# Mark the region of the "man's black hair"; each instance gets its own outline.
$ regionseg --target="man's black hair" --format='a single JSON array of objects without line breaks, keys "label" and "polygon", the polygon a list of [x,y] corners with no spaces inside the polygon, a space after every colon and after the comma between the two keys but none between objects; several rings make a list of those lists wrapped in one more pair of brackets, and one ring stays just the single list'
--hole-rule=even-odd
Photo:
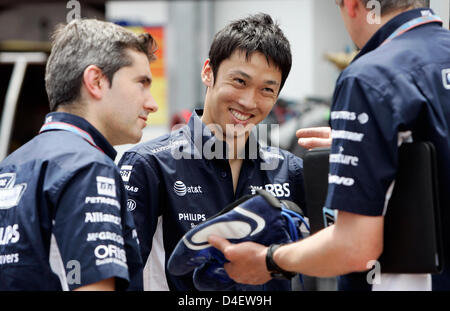
[{"label": "man's black hair", "polygon": [[258,14],[249,16],[245,18],[234,21],[218,32],[215,36],[209,52],[209,57],[214,77],[217,76],[218,69],[223,60],[227,59],[237,50],[246,53],[247,58],[251,57],[251,53],[258,52],[264,54],[268,62],[270,62],[280,70],[282,75],[280,88],[280,92],[290,71],[292,63],[292,57],[290,49],[290,44],[279,27],[268,14],[260,13]]}]

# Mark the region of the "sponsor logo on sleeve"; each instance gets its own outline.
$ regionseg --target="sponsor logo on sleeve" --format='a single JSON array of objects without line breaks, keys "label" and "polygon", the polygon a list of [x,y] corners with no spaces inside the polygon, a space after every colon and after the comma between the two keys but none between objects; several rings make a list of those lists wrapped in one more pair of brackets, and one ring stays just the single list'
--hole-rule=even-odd
[{"label": "sponsor logo on sleeve", "polygon": [[181,146],[184,146],[189,144],[190,143],[186,140],[174,140],[176,141],[172,141],[167,145],[152,149],[150,151],[155,154],[164,151],[169,150],[173,150]]},{"label": "sponsor logo on sleeve", "polygon": [[124,249],[112,244],[107,245],[99,245],[95,248],[94,253],[96,260],[96,264],[97,266],[101,265],[114,263],[122,266],[126,268],[128,267],[126,261],[126,254]]},{"label": "sponsor logo on sleeve", "polygon": [[27,185],[26,183],[15,185],[16,173],[5,173],[0,175],[0,210],[9,209],[18,205],[26,189]]},{"label": "sponsor logo on sleeve", "polygon": [[351,121],[356,120],[356,114],[355,112],[343,111],[332,111],[330,116],[331,120],[341,119],[345,120],[349,120]]},{"label": "sponsor logo on sleeve", "polygon": [[88,235],[86,241],[90,242],[94,242],[100,240],[108,240],[113,241],[122,245],[124,245],[124,240],[122,236],[114,232],[104,231],[100,232],[94,232],[88,233]]},{"label": "sponsor logo on sleeve", "polygon": [[354,182],[354,180],[353,178],[337,176],[338,175],[329,175],[328,182],[329,180],[329,184],[334,184],[346,186],[353,186]]},{"label": "sponsor logo on sleeve", "polygon": [[116,190],[115,181],[113,178],[109,178],[101,176],[97,176],[96,178],[97,184],[97,191],[99,195],[104,195],[114,197],[116,197]]},{"label": "sponsor logo on sleeve", "polygon": [[450,68],[448,69],[444,69],[442,73],[444,86],[446,89],[450,90]]},{"label": "sponsor logo on sleeve", "polygon": [[136,206],[136,202],[132,199],[128,199],[127,202],[127,208],[129,212],[130,210],[130,212],[134,210],[135,210]]},{"label": "sponsor logo on sleeve", "polygon": [[359,114],[357,118],[358,120],[361,124],[365,124],[369,121],[369,117],[367,113],[362,113],[360,114]]},{"label": "sponsor logo on sleeve", "polygon": [[354,112],[344,111],[333,111],[330,116],[331,120],[335,120],[340,119],[349,121],[353,121],[358,120],[361,124],[365,124],[369,121],[369,117],[367,113],[363,112],[358,115]]},{"label": "sponsor logo on sleeve", "polygon": [[133,166],[129,165],[122,165],[120,171],[121,176],[123,181],[125,182],[129,182],[129,181],[131,174]]},{"label": "sponsor logo on sleeve", "polygon": [[344,154],[342,153],[344,149],[340,145],[340,149],[339,153],[335,154],[330,154],[330,163],[335,163],[347,165],[358,166],[359,158],[355,156],[349,155]]},{"label": "sponsor logo on sleeve", "polygon": [[137,193],[139,191],[139,187],[129,185],[125,185],[126,190],[130,192]]},{"label": "sponsor logo on sleeve", "polygon": [[0,265],[10,264],[14,263],[18,263],[19,261],[19,254],[17,253],[12,253],[14,254],[10,254],[0,255]]},{"label": "sponsor logo on sleeve", "polygon": [[85,223],[98,223],[107,222],[115,224],[121,227],[121,218],[117,216],[100,212],[86,212],[85,215]]},{"label": "sponsor logo on sleeve", "polygon": [[0,227],[0,245],[6,245],[13,244],[18,242],[20,238],[19,228],[18,224],[13,224],[15,225],[11,225],[4,227]]},{"label": "sponsor logo on sleeve", "polygon": [[85,200],[85,204],[102,204],[114,206],[120,210],[121,208],[120,203],[115,199],[110,198],[106,197],[99,196],[95,197],[86,197]]},{"label": "sponsor logo on sleeve", "polygon": [[353,132],[341,130],[332,130],[331,135],[332,139],[341,139],[353,141],[360,142],[363,140],[364,136],[364,134],[362,133]]}]

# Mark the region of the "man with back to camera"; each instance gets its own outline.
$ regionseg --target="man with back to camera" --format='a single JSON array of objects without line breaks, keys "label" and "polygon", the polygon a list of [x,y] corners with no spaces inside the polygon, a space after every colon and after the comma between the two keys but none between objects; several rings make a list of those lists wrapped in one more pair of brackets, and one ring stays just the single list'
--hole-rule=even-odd
[{"label": "man with back to camera", "polygon": [[[202,80],[207,88],[203,110],[194,111],[188,125],[156,139],[139,145],[125,153],[119,164],[138,232],[143,259],[146,263],[145,290],[195,290],[191,274],[183,277],[171,276],[166,270],[168,258],[182,236],[193,227],[219,212],[227,205],[258,188],[266,189],[280,199],[290,199],[302,207],[304,203],[302,160],[286,151],[259,145],[250,130],[267,116],[275,103],[291,68],[291,55],[289,43],[278,26],[274,23],[269,15],[258,14],[232,22],[216,34],[201,73]],[[289,281],[276,280],[264,286],[238,286],[237,290],[291,289]]]},{"label": "man with back to camera", "polygon": [[[225,264],[226,271],[234,281],[251,284],[265,283],[270,277],[265,261],[272,263],[272,269],[301,272],[305,274],[324,277],[342,275],[357,271],[366,271],[368,262],[378,258],[383,250],[383,232],[386,195],[394,180],[397,168],[396,160],[400,143],[405,139],[431,141],[437,150],[439,179],[441,198],[445,259],[444,272],[439,275],[425,275],[382,274],[380,284],[374,285],[372,289],[397,290],[450,290],[449,267],[449,224],[450,211],[446,208],[450,202],[448,191],[450,183],[450,142],[449,138],[450,112],[450,32],[442,28],[442,21],[420,0],[379,1],[381,8],[381,24],[372,24],[368,22],[367,0],[342,0],[337,2],[347,29],[356,45],[362,49],[350,66],[343,71],[338,80],[334,94],[330,124],[332,129],[298,130],[299,143],[308,148],[329,143],[329,134],[332,139],[331,154],[343,153],[358,158],[357,165],[330,160],[330,175],[350,178],[354,182],[350,185],[337,184],[335,177],[329,179],[326,207],[339,210],[335,224],[302,241],[277,248],[273,246],[268,248],[254,243],[231,244],[224,239],[214,236],[209,237],[209,242],[222,251],[230,263]],[[340,277],[339,288],[345,290],[366,290],[371,288],[367,281],[367,274],[352,274]]]},{"label": "man with back to camera", "polygon": [[[126,209],[126,194],[118,169],[114,163],[116,152],[112,145],[139,142],[148,114],[158,110],[149,90],[152,79],[149,62],[154,59],[156,44],[149,34],[138,36],[115,24],[94,20],[83,20],[77,19],[67,25],[58,27],[54,34],[51,54],[47,63],[45,80],[51,111],[47,116],[39,134],[0,163],[0,290],[87,290],[142,289],[142,261],[132,215]],[[53,250],[57,253],[63,266],[50,262],[50,254]],[[59,277],[53,271],[66,268]]]}]

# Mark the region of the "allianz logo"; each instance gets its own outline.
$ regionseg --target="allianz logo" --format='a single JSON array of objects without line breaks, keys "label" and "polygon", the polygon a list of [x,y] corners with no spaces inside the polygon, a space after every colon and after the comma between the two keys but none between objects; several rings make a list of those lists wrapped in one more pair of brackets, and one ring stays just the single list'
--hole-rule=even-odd
[{"label": "allianz logo", "polygon": [[202,188],[200,185],[196,186],[186,186],[183,182],[178,180],[178,181],[175,182],[173,187],[175,194],[177,194],[179,196],[184,196],[189,193],[190,194],[202,194]]}]

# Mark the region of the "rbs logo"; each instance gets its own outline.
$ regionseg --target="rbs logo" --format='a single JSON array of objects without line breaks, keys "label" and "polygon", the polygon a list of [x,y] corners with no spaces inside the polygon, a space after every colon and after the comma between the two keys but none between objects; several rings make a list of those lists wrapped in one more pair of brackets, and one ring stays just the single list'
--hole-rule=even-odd
[{"label": "rbs logo", "polygon": [[[289,197],[290,195],[289,183],[285,183],[281,184],[268,184],[264,185],[264,190],[265,190],[272,194],[273,196],[278,198],[283,197]],[[256,189],[263,189],[263,187],[261,186],[250,186],[251,188],[251,194],[255,194],[256,193]]]}]

